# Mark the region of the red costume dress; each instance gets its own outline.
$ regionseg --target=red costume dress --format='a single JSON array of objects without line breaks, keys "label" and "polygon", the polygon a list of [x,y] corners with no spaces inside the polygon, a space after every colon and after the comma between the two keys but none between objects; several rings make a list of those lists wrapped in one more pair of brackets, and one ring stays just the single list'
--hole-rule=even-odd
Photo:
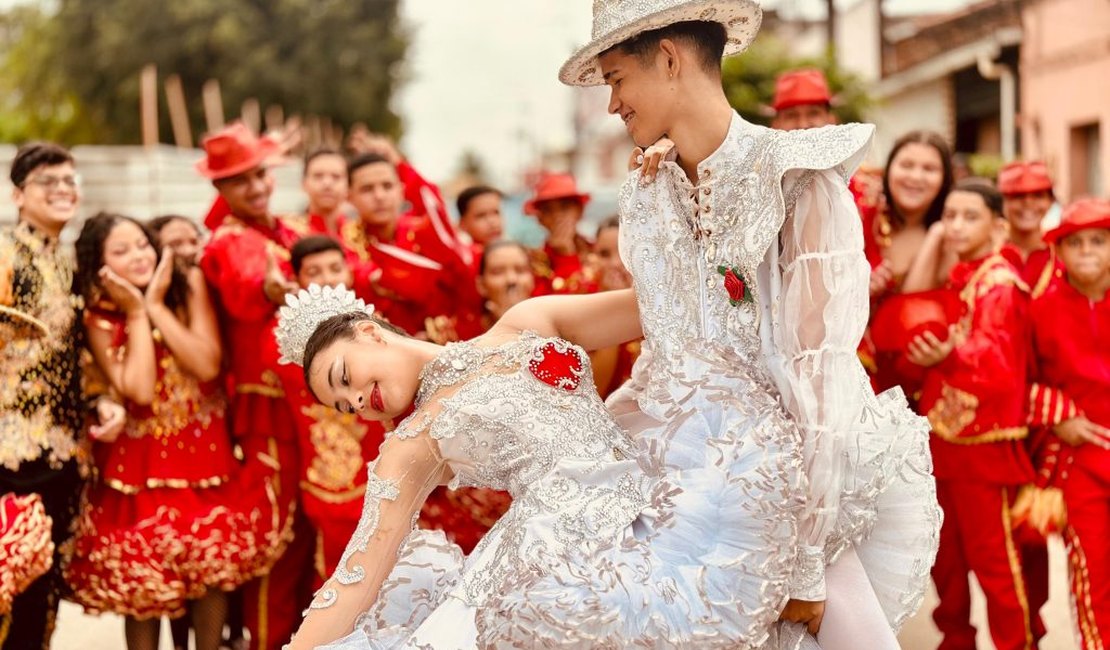
[{"label": "red costume dress", "polygon": [[1067,524],[1063,532],[1068,545],[1070,570],[1075,612],[1084,649],[1102,648],[1110,638],[1110,471],[1110,452],[1090,443],[1072,447],[1062,442],[1051,430],[1056,424],[1080,415],[1104,427],[1110,427],[1110,299],[1094,301],[1079,293],[1063,278],[1057,278],[1032,303],[1031,314],[1036,384],[1032,392],[1031,422],[1040,428],[1046,439],[1039,460],[1038,484],[1062,489],[1067,512]]},{"label": "red costume dress", "polygon": [[284,524],[293,528],[293,538],[269,574],[247,584],[244,589],[244,615],[252,637],[252,648],[276,649],[289,640],[311,595],[311,556],[313,545],[311,529],[303,515],[296,512],[300,461],[298,456],[296,422],[278,374],[278,352],[271,325],[277,308],[262,291],[269,254],[289,277],[289,250],[300,234],[276,217],[272,227],[249,224],[233,216],[225,216],[216,228],[199,261],[217,304],[229,365],[229,382],[232,389],[231,434],[243,452],[248,467],[257,462],[273,464],[277,470],[276,494]]},{"label": "red costume dress", "polygon": [[[94,443],[95,475],[86,490],[84,507],[79,517],[73,557],[64,570],[75,600],[92,612],[109,611],[142,619],[166,615],[175,617],[184,613],[184,601],[200,597],[209,587],[228,590],[267,570],[283,549],[284,539],[276,515],[277,504],[267,488],[274,470],[259,464],[241,476],[225,426],[225,401],[217,382],[201,383],[181,369],[156,329],[154,334],[157,371],[154,401],[148,407],[129,404],[127,429],[112,443]],[[86,313],[86,326],[113,332],[113,355],[127,344],[126,319],[121,314],[90,309]]]},{"label": "red costume dress", "polygon": [[361,419],[352,414],[342,413],[319,403],[311,397],[305,385],[301,366],[283,365],[279,369],[285,392],[297,421],[300,458],[299,478],[300,498],[305,514],[315,530],[316,535],[314,561],[316,589],[334,571],[355,530],[361,514],[367,478],[367,463],[377,457],[379,447],[384,440],[385,428],[379,423]]},{"label": "red costume dress", "polygon": [[52,565],[54,546],[51,536],[52,521],[46,513],[41,499],[37,494],[21,495],[6,493],[0,497],[0,644],[4,642],[8,621],[6,617],[11,613],[14,597],[21,593],[36,579],[48,571]]},{"label": "red costume dress", "polygon": [[439,189],[425,179],[407,162],[402,161],[395,167],[411,210],[399,217],[391,239],[383,242],[357,221],[348,221],[343,228],[343,240],[364,264],[355,267],[356,293],[393,324],[412,334],[425,331],[429,319],[450,318],[461,312],[473,313],[475,304],[480,305],[475,286],[474,265],[471,247],[462,241],[448,215]]},{"label": "red costume dress", "polygon": [[1033,647],[1036,612],[1030,611],[1020,551],[1012,533],[1011,508],[1019,488],[1033,479],[1032,467],[1025,447],[1027,406],[1028,294],[1016,270],[1002,256],[992,255],[974,262],[957,264],[950,275],[949,288],[958,292],[967,309],[958,326],[960,341],[945,360],[927,370],[920,407],[933,427],[931,446],[939,502],[945,513],[937,558],[932,573],[940,601],[933,617],[944,638],[939,648],[975,648],[975,631],[970,622],[969,571],[974,572],[987,597],[989,626],[995,646],[1001,650]]}]

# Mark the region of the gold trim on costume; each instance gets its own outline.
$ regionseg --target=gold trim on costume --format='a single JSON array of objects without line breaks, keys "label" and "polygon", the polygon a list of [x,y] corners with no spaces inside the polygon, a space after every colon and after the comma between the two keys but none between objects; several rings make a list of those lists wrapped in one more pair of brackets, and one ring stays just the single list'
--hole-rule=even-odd
[{"label": "gold trim on costume", "polygon": [[1025,628],[1026,650],[1033,650],[1034,646],[1030,612],[1022,568],[1016,549],[1012,534],[1011,509],[1008,496],[1008,488],[1004,486],[1001,490],[1002,502],[1002,517],[1007,555],[1012,576],[1014,582],[1015,594],[1023,611],[1023,620]]},{"label": "gold trim on costume", "polygon": [[1090,578],[1085,555],[1078,536],[1073,527],[1069,526],[1063,531],[1068,550],[1068,556],[1072,591],[1076,617],[1076,621],[1084,648],[1104,648],[1091,601],[1091,591]]},{"label": "gold trim on costume", "polygon": [[356,487],[343,492],[334,492],[323,489],[307,481],[301,481],[300,486],[303,491],[326,503],[337,504],[347,503],[353,500],[364,498],[365,493],[365,485]]}]

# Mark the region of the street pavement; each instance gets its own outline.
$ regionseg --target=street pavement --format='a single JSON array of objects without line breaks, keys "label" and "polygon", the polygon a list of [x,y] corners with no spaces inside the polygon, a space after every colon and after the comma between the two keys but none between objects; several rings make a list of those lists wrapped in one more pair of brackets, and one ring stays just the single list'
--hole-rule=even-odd
[{"label": "street pavement", "polygon": [[[122,618],[107,615],[96,617],[83,615],[79,607],[67,602],[59,612],[58,626],[51,650],[125,650]],[[1055,539],[1050,543],[1051,571],[1050,601],[1043,611],[1049,635],[1041,642],[1040,650],[1078,650],[1078,645],[1074,637],[1067,595],[1066,560],[1062,545]],[[903,650],[935,650],[941,639],[929,615],[936,602],[936,593],[931,589],[919,613],[906,624],[899,638]],[[993,645],[985,628],[985,599],[976,584],[973,596],[973,621],[979,629],[978,650],[993,650]],[[160,650],[173,650],[169,638],[168,626],[164,624],[163,637]],[[860,650],[868,650],[861,641]]]}]

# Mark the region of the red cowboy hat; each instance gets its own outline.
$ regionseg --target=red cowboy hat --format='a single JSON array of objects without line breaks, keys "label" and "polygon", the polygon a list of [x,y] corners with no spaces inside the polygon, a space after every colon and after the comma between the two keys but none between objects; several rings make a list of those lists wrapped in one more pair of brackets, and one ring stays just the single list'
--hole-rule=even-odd
[{"label": "red cowboy hat", "polygon": [[578,192],[574,177],[569,174],[545,174],[539,181],[535,188],[535,195],[524,203],[523,210],[525,214],[535,215],[539,213],[538,204],[548,201],[560,199],[571,199],[576,200],[584,207],[590,199],[590,194]]},{"label": "red cowboy hat", "polygon": [[998,180],[999,191],[1005,196],[1009,196],[1053,190],[1053,183],[1048,173],[1046,165],[1040,161],[1033,161],[1025,162],[1019,161],[1007,164],[1000,170]]},{"label": "red cowboy hat", "polygon": [[278,144],[269,138],[256,136],[247,126],[240,122],[235,122],[218,131],[207,136],[202,142],[206,157],[196,163],[196,169],[202,175],[212,180],[217,180],[232,177],[250,170],[262,164],[264,160],[278,151]]},{"label": "red cowboy hat", "polygon": [[819,70],[815,69],[800,69],[786,72],[779,76],[776,82],[775,93],[771,108],[775,111],[779,111],[799,105],[820,104],[831,104],[833,100],[825,75]]},{"label": "red cowboy hat", "polygon": [[1102,199],[1085,198],[1073,202],[1063,211],[1060,224],[1055,228],[1047,232],[1043,237],[1044,241],[1050,244],[1054,244],[1065,237],[1079,231],[1092,228],[1110,229],[1110,200]]}]

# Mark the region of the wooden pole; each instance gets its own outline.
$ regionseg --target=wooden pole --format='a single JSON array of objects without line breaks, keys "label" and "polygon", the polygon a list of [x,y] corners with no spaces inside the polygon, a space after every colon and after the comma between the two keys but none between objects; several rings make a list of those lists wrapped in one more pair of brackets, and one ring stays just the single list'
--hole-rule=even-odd
[{"label": "wooden pole", "polygon": [[167,102],[176,145],[180,148],[190,149],[193,145],[191,131],[181,76],[175,74],[168,77],[165,82],[165,87]]},{"label": "wooden pole", "polygon": [[243,103],[241,109],[241,119],[255,134],[259,133],[261,128],[261,111],[259,101],[254,98],[248,98]]},{"label": "wooden pole", "polygon": [[218,80],[211,79],[204,83],[202,90],[203,101],[207,131],[208,133],[212,133],[222,128],[225,123],[224,112],[220,87]]},{"label": "wooden pole", "polygon": [[145,147],[156,147],[159,141],[158,124],[158,102],[157,79],[157,67],[153,64],[147,64],[141,71],[140,85],[141,95],[140,99],[142,142]]},{"label": "wooden pole", "polygon": [[280,130],[285,124],[283,107],[279,105],[271,105],[266,108],[264,116],[266,131],[273,131]]}]

